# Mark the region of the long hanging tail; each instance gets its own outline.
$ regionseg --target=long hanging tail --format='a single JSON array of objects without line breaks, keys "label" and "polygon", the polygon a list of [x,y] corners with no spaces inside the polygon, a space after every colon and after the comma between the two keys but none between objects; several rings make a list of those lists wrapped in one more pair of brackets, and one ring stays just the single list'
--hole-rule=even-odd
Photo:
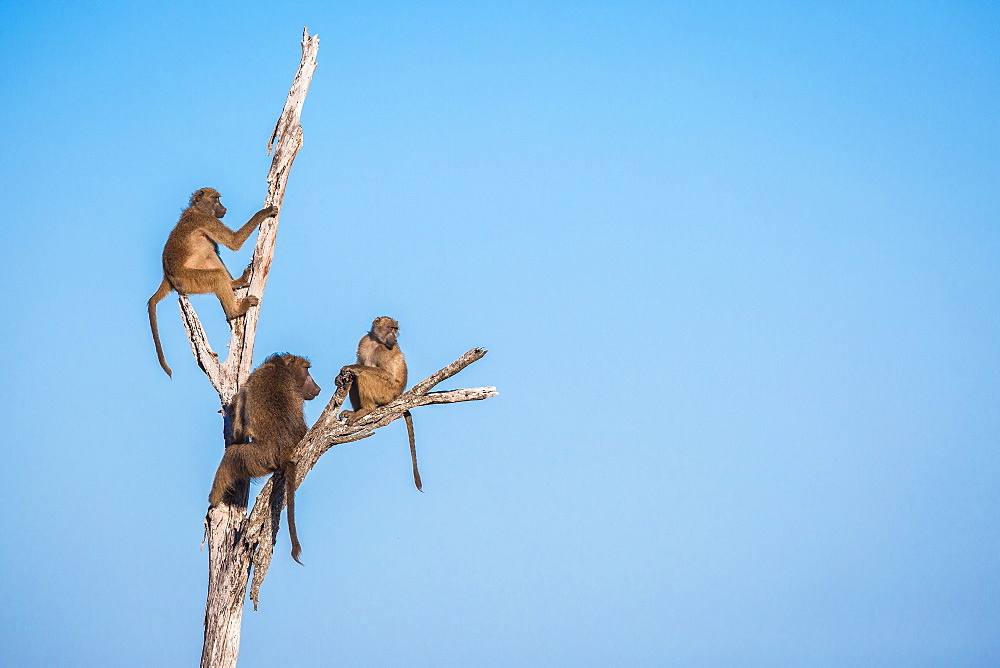
[{"label": "long hanging tail", "polygon": [[158,289],[149,300],[147,305],[150,325],[159,363],[167,375],[172,377],[172,372],[165,359],[158,332],[156,309],[157,304],[171,293],[173,289],[165,277],[164,277]]},{"label": "long hanging tail", "polygon": [[418,468],[416,451],[415,446],[414,430],[411,413],[407,410],[404,414],[407,427],[411,457],[414,482],[417,489],[422,492],[422,484]]},{"label": "long hanging tail", "polygon": [[292,546],[291,555],[294,560],[301,565],[305,565],[298,559],[301,552],[301,546],[298,539],[295,518],[295,488],[296,466],[295,462],[289,462],[285,468],[284,474],[286,487],[287,515],[288,526],[291,544]]}]

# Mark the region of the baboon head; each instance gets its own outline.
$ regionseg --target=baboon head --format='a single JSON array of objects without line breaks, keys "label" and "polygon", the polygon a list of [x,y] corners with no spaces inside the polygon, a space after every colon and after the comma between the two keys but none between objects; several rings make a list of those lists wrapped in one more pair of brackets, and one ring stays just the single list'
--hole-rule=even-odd
[{"label": "baboon head", "polygon": [[398,323],[395,319],[385,316],[374,318],[372,325],[370,336],[390,350],[396,346],[399,332],[399,327]]},{"label": "baboon head", "polygon": [[303,400],[312,400],[321,393],[321,388],[315,383],[310,374],[311,362],[299,356],[288,354],[270,356],[265,362],[282,364],[291,374],[294,379],[294,386]]},{"label": "baboon head", "polygon": [[217,218],[223,218],[228,211],[222,204],[220,200],[221,196],[219,192],[212,188],[202,188],[193,193],[190,200],[189,206],[195,207],[212,215]]}]

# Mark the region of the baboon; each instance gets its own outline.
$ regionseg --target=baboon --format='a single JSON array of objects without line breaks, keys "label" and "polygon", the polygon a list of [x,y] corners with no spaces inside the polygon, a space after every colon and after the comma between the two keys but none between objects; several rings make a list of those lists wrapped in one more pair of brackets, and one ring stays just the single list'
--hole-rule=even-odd
[{"label": "baboon", "polygon": [[[357,363],[343,367],[340,373],[349,372],[355,377],[349,393],[353,411],[342,411],[339,417],[352,424],[379,406],[391,402],[403,393],[407,380],[407,368],[405,358],[397,343],[399,328],[398,322],[389,316],[374,318],[370,332],[360,340],[357,352]],[[422,485],[417,464],[412,417],[409,410],[404,413],[408,433],[414,482],[418,490],[422,492]]]},{"label": "baboon", "polygon": [[278,214],[278,207],[270,206],[259,211],[238,230],[234,231],[220,221],[228,211],[220,202],[220,194],[212,188],[202,188],[193,193],[188,206],[167,239],[162,253],[163,278],[159,287],[148,302],[148,315],[159,363],[168,376],[172,375],[163,353],[158,333],[156,305],[173,291],[183,294],[197,294],[216,293],[228,320],[244,315],[250,307],[257,305],[259,300],[252,294],[236,302],[233,289],[249,285],[250,266],[235,281],[221,259],[218,247],[220,243],[235,251],[239,250],[252,232],[264,219]]},{"label": "baboon", "polygon": [[227,492],[234,483],[282,471],[286,487],[288,527],[292,546],[291,556],[299,563],[301,548],[298,540],[294,516],[294,503],[296,463],[292,458],[293,449],[307,432],[303,408],[304,400],[312,400],[322,391],[309,374],[310,361],[294,355],[274,353],[251,374],[234,400],[231,412],[231,444],[227,447],[215,477],[209,499],[210,505],[215,506],[223,502]]}]

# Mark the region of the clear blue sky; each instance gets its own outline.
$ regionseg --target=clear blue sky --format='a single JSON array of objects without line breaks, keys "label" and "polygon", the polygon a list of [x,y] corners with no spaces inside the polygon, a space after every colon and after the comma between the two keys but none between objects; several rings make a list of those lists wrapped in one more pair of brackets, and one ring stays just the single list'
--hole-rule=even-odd
[{"label": "clear blue sky", "polygon": [[[185,666],[199,660],[207,557],[199,548],[208,489],[222,450],[218,398],[191,358],[173,297],[160,304],[160,326],[173,380],[157,366],[144,305],[159,283],[161,245],[193,189],[218,188],[235,226],[262,206],[269,160],[264,150],[299,60],[302,25],[321,36],[319,63],[303,115],[305,144],[292,170],[254,360],[279,350],[308,355],[323,393],[307,409],[315,420],[374,315],[397,317],[414,383],[477,345],[491,353],[440,388],[498,386],[497,399],[414,411],[426,495],[413,490],[403,424],[326,454],[298,493],[304,568],[290,561],[284,532],[257,611],[245,614],[241,666],[997,666],[1000,658],[1000,9],[996,2],[695,3],[401,2],[92,3],[0,0],[2,223],[0,230],[0,333],[6,474],[1,544],[0,664],[7,666]],[[196,303],[216,350],[224,352],[228,332],[216,300],[198,296]],[[250,258],[247,249],[223,257],[237,273]]]}]

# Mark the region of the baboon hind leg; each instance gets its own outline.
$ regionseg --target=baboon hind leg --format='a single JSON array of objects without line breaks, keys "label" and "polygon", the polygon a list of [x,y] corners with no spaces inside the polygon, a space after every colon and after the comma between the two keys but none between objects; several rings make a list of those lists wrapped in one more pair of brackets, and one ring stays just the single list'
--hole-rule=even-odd
[{"label": "baboon hind leg", "polygon": [[230,278],[221,279],[214,284],[214,292],[217,296],[228,320],[244,315],[250,307],[256,306],[259,302],[257,296],[249,295],[241,300],[236,300],[234,295],[232,283],[235,282]]},{"label": "baboon hind leg", "polygon": [[263,461],[259,445],[254,443],[238,443],[227,447],[215,477],[209,499],[211,505],[217,505],[222,502],[228,490],[236,481],[261,477],[276,471],[276,462]]},{"label": "baboon hind leg", "polygon": [[250,282],[250,275],[252,268],[252,263],[248,265],[241,276],[231,281],[231,287],[234,289],[248,286]]}]

